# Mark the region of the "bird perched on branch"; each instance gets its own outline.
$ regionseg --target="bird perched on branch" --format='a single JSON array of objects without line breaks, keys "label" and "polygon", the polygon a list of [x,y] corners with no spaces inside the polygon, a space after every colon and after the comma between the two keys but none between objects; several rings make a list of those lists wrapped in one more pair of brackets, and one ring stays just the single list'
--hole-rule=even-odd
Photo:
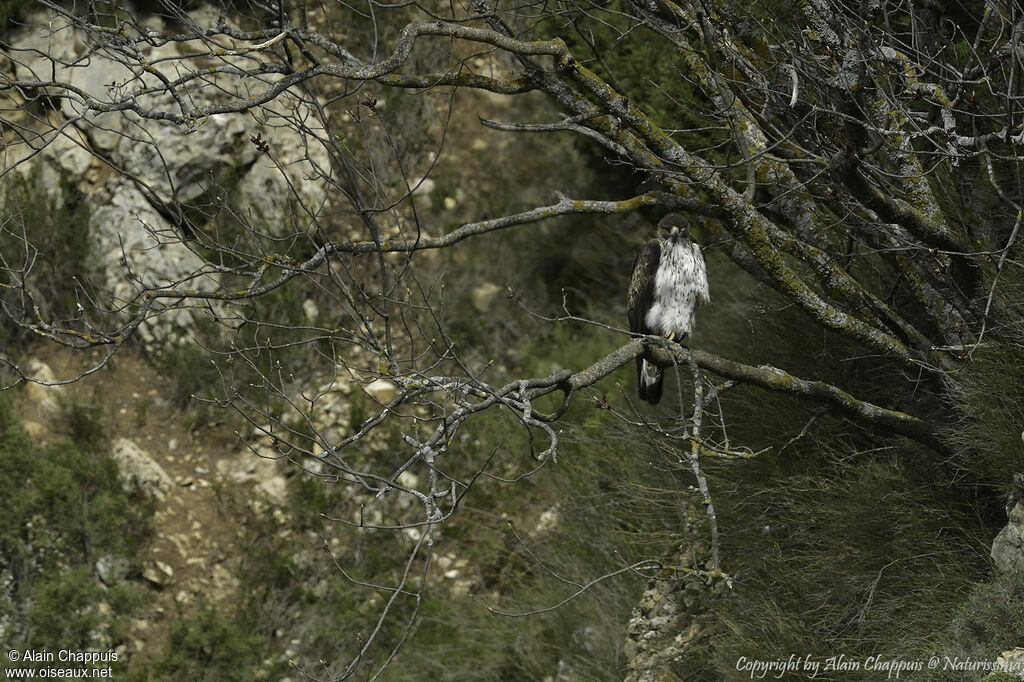
[{"label": "bird perched on branch", "polygon": [[[641,335],[662,335],[681,343],[694,329],[696,308],[710,300],[705,263],[699,246],[690,239],[688,221],[681,215],[671,213],[659,222],[657,236],[646,243],[635,259],[627,297],[627,308],[631,332]],[[639,397],[653,405],[661,401],[664,369],[636,356]]]}]

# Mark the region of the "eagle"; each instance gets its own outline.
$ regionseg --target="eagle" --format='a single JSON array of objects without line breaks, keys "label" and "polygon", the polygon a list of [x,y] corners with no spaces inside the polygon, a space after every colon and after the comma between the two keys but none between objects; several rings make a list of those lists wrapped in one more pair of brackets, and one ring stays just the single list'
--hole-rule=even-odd
[{"label": "eagle", "polygon": [[[662,335],[680,343],[694,330],[696,308],[710,301],[705,263],[699,246],[690,239],[688,220],[678,214],[670,214],[659,222],[657,236],[646,243],[635,259],[627,295],[627,309],[631,333],[638,335]],[[664,370],[638,355],[636,359],[639,397],[654,406],[661,401]]]}]

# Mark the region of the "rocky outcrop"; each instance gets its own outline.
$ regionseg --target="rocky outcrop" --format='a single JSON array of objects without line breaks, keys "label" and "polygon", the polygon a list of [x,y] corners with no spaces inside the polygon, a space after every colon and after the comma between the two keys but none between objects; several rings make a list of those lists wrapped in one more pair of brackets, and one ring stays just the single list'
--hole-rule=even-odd
[{"label": "rocky outcrop", "polygon": [[681,575],[674,578],[651,579],[628,624],[625,653],[629,662],[629,671],[625,678],[626,682],[663,682],[687,679],[672,666],[689,647],[702,636],[701,616],[704,602],[711,590],[698,577]]},{"label": "rocky outcrop", "polygon": [[377,402],[383,404],[387,404],[394,399],[398,388],[392,382],[382,379],[377,379],[364,387],[364,391]]},{"label": "rocky outcrop", "polygon": [[1018,503],[1010,512],[1008,524],[1002,529],[993,542],[991,550],[991,556],[998,568],[1003,571],[1019,570],[1024,571],[1024,504]]},{"label": "rocky outcrop", "polygon": [[[1003,675],[1008,675],[1011,680],[1024,680],[1024,647],[1018,647],[1003,652],[996,660],[997,670],[1003,671]],[[996,674],[986,677],[983,681],[993,678],[991,682],[1000,682]],[[1004,682],[1008,678],[1004,676],[1003,678]]]},{"label": "rocky outcrop", "polygon": [[173,567],[164,561],[154,560],[143,569],[142,574],[145,579],[154,585],[161,587],[168,585],[174,574]]},{"label": "rocky outcrop", "polygon": [[[57,105],[45,120],[22,116],[19,123],[40,133],[31,146],[8,145],[4,157],[59,206],[66,187],[73,186],[89,205],[90,265],[96,281],[113,297],[113,308],[128,320],[138,309],[146,289],[173,287],[179,290],[218,290],[221,277],[205,263],[187,231],[207,229],[201,222],[217,211],[192,210],[199,205],[229,206],[236,217],[256,231],[278,236],[312,227],[287,218],[295,213],[307,220],[325,209],[326,182],[319,179],[330,172],[330,156],[319,141],[324,136],[307,104],[286,95],[245,115],[213,115],[187,126],[144,118],[133,112],[86,113],[73,96],[53,100]],[[150,87],[160,83],[152,73],[136,73],[74,27],[66,17],[48,12],[27,17],[25,27],[10,33],[0,67],[17,78],[68,82],[100,101],[117,99],[143,85]],[[138,330],[150,351],[187,342],[196,318],[187,305],[159,305]],[[251,96],[250,88],[265,88],[280,75],[269,74],[257,84],[219,73],[203,79],[202,85],[182,89],[192,104],[200,106]],[[170,72],[195,68],[188,54],[202,52],[198,41],[157,45],[139,40],[141,54]],[[218,12],[203,7],[189,13],[200,27],[215,25]],[[167,96],[137,95],[138,103],[158,109],[175,106]],[[146,27],[159,31],[165,29],[160,18],[149,17]],[[262,150],[250,140],[259,134]],[[4,106],[17,112],[18,101]],[[294,212],[297,202],[307,210]],[[225,62],[246,57],[222,57]]]},{"label": "rocky outcrop", "polygon": [[113,586],[125,580],[129,574],[131,567],[131,562],[128,558],[112,555],[104,555],[97,560],[95,564],[95,570],[97,575],[104,585],[108,586]]},{"label": "rocky outcrop", "polygon": [[161,500],[165,499],[166,493],[173,485],[173,481],[163,468],[150,456],[129,439],[125,438],[120,438],[114,441],[111,454],[111,458],[116,462],[124,480],[125,487],[127,491],[137,492]]},{"label": "rocky outcrop", "polygon": [[[116,305],[124,307],[127,314],[139,303],[145,290],[174,285],[182,289],[215,290],[220,286],[217,276],[204,268],[204,261],[180,237],[178,233],[153,207],[130,180],[115,177],[105,185],[102,192],[91,195],[97,205],[90,215],[89,228],[94,239],[92,251],[93,267],[106,291],[112,295]],[[155,314],[138,327],[140,336],[150,350],[156,350],[170,343],[184,343],[195,320],[189,305],[168,306],[160,303]]]},{"label": "rocky outcrop", "polygon": [[1013,478],[1009,499],[1007,503],[1008,523],[999,533],[993,541],[990,554],[998,569],[1007,572],[1017,570],[1024,571],[1024,474],[1018,472]]},{"label": "rocky outcrop", "polygon": [[55,412],[59,409],[58,401],[60,397],[64,395],[66,390],[65,386],[56,384],[57,378],[50,366],[38,359],[32,358],[24,366],[29,379],[26,389],[29,400],[37,405],[43,412]]},{"label": "rocky outcrop", "polygon": [[[722,598],[728,582],[721,580],[709,581],[706,575],[695,571],[709,571],[712,567],[706,551],[683,548],[668,560],[665,567],[648,584],[628,623],[624,652],[628,661],[625,681],[630,682],[664,682],[691,679],[691,674],[681,666],[683,655],[707,636],[708,609],[713,600]],[[685,536],[690,537],[700,536],[700,524],[694,508],[688,505]]]}]

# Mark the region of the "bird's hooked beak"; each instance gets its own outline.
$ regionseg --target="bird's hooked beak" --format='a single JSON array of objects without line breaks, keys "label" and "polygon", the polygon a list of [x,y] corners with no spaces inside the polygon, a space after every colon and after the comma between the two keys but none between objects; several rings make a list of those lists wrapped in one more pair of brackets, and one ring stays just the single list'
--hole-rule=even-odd
[{"label": "bird's hooked beak", "polygon": [[675,242],[681,240],[685,236],[678,226],[673,226],[670,231],[668,237],[671,241]]}]

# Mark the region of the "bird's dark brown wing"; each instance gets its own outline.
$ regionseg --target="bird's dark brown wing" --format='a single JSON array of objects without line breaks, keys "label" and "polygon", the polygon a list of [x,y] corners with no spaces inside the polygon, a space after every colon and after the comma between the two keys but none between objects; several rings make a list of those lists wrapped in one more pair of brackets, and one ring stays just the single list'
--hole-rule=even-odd
[{"label": "bird's dark brown wing", "polygon": [[661,246],[658,239],[653,239],[647,242],[635,260],[627,294],[627,307],[630,329],[635,334],[649,334],[653,332],[647,327],[645,318],[648,310],[652,307],[654,296],[654,285],[661,254]]}]

